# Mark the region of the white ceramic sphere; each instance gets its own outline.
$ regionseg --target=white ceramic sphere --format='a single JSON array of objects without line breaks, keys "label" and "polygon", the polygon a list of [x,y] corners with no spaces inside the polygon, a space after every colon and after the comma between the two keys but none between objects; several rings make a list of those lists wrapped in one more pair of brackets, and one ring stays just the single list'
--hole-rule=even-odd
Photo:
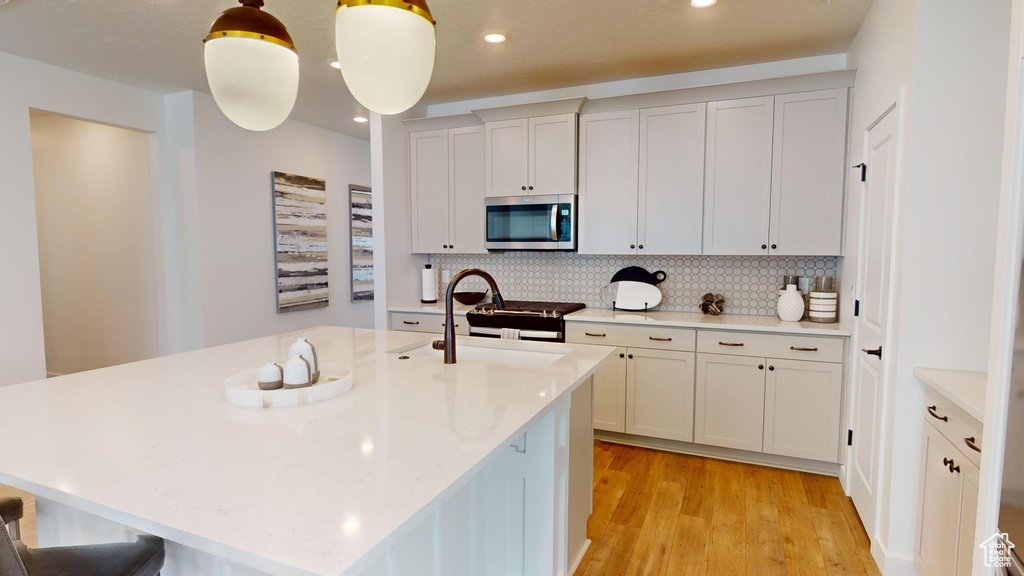
[{"label": "white ceramic sphere", "polygon": [[417,103],[425,92],[431,78],[435,54],[435,33],[433,25],[423,17],[408,10],[382,5],[362,5],[351,7],[343,5],[336,11],[336,45],[338,61],[345,82],[353,96],[369,110],[382,114],[391,115],[403,112]]},{"label": "white ceramic sphere", "polygon": [[299,64],[298,55],[290,49],[267,41],[251,38],[225,37],[208,40],[205,45],[205,65],[209,85],[214,98],[222,112],[235,124],[250,131],[266,131],[277,127],[289,116],[296,100],[299,81]]}]

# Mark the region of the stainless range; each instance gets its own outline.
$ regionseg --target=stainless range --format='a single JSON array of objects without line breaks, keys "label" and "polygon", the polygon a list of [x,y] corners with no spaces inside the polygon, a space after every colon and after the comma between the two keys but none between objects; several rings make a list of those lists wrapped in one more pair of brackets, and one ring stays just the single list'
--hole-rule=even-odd
[{"label": "stainless range", "polygon": [[496,309],[493,304],[478,305],[474,310],[467,312],[470,336],[500,338],[504,329],[519,330],[519,338],[523,340],[558,342],[565,342],[565,315],[586,308],[584,303],[561,303],[506,300],[504,310]]}]

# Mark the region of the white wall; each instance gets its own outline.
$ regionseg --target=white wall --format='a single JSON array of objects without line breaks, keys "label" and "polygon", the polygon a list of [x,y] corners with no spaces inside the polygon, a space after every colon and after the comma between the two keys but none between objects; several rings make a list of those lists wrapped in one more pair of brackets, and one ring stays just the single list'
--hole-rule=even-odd
[{"label": "white wall", "polygon": [[[44,378],[46,373],[33,178],[29,109],[34,108],[150,132],[160,131],[164,123],[163,102],[159,95],[6,54],[0,52],[0,78],[4,78],[0,95],[0,173],[5,174],[0,190],[0,244],[8,247],[5,256],[5,274],[0,275],[0,358],[0,385]],[[158,250],[163,238],[156,238]]]},{"label": "white wall", "polygon": [[52,374],[66,374],[155,357],[159,352],[157,296],[151,193],[149,136],[140,132],[50,114],[33,118],[31,124],[47,371]]},{"label": "white wall", "polygon": [[[373,327],[373,303],[367,302],[352,304],[350,298],[348,185],[370,186],[369,142],[292,120],[269,132],[253,133],[234,126],[219,110],[211,96],[193,92],[197,236],[202,305],[203,345],[210,346],[323,324],[360,327]],[[326,308],[277,314],[276,299],[271,173],[276,171],[324,179],[327,185],[330,305]]]}]

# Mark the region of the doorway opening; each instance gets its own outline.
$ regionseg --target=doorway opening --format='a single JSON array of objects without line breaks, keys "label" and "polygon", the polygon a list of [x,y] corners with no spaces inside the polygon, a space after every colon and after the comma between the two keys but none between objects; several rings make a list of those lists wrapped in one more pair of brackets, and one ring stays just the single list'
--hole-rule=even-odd
[{"label": "doorway opening", "polygon": [[86,121],[39,110],[31,110],[31,134],[47,375],[57,376],[155,357],[159,354],[159,333],[150,148],[150,136],[143,132]]}]

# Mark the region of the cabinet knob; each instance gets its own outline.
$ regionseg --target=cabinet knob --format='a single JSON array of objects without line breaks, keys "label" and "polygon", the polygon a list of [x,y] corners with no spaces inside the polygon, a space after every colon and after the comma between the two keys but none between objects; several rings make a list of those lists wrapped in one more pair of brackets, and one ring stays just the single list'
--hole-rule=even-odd
[{"label": "cabinet knob", "polygon": [[960,472],[960,466],[956,465],[953,459],[943,458],[943,464],[948,467],[950,473]]},{"label": "cabinet knob", "polygon": [[528,187],[529,190],[533,190],[535,188],[532,185]]},{"label": "cabinet knob", "polygon": [[527,187],[526,186],[522,186],[522,190],[525,190],[523,191],[527,190]]},{"label": "cabinet knob", "polygon": [[764,369],[764,365],[762,364],[760,365],[758,365],[759,370],[763,370]]},{"label": "cabinet knob", "polygon": [[774,366],[769,365],[771,366],[769,366],[769,371],[773,371],[775,370]]},{"label": "cabinet knob", "polygon": [[631,244],[630,247],[630,249],[634,249],[637,247],[633,244]]},{"label": "cabinet knob", "polygon": [[625,358],[625,354],[624,353],[620,353],[619,356],[621,358]]},{"label": "cabinet knob", "polygon": [[448,248],[450,249],[454,249],[454,245],[449,245]]},{"label": "cabinet knob", "polygon": [[641,244],[637,247],[642,250],[643,248],[644,250],[644,245]]},{"label": "cabinet knob", "polygon": [[767,249],[767,245],[766,244],[762,244],[761,247],[762,250]]},{"label": "cabinet knob", "polygon": [[632,354],[628,354],[628,358],[630,359],[633,359],[634,357],[634,355]]},{"label": "cabinet knob", "polygon": [[777,245],[775,244],[771,244],[771,249],[777,249]]}]

